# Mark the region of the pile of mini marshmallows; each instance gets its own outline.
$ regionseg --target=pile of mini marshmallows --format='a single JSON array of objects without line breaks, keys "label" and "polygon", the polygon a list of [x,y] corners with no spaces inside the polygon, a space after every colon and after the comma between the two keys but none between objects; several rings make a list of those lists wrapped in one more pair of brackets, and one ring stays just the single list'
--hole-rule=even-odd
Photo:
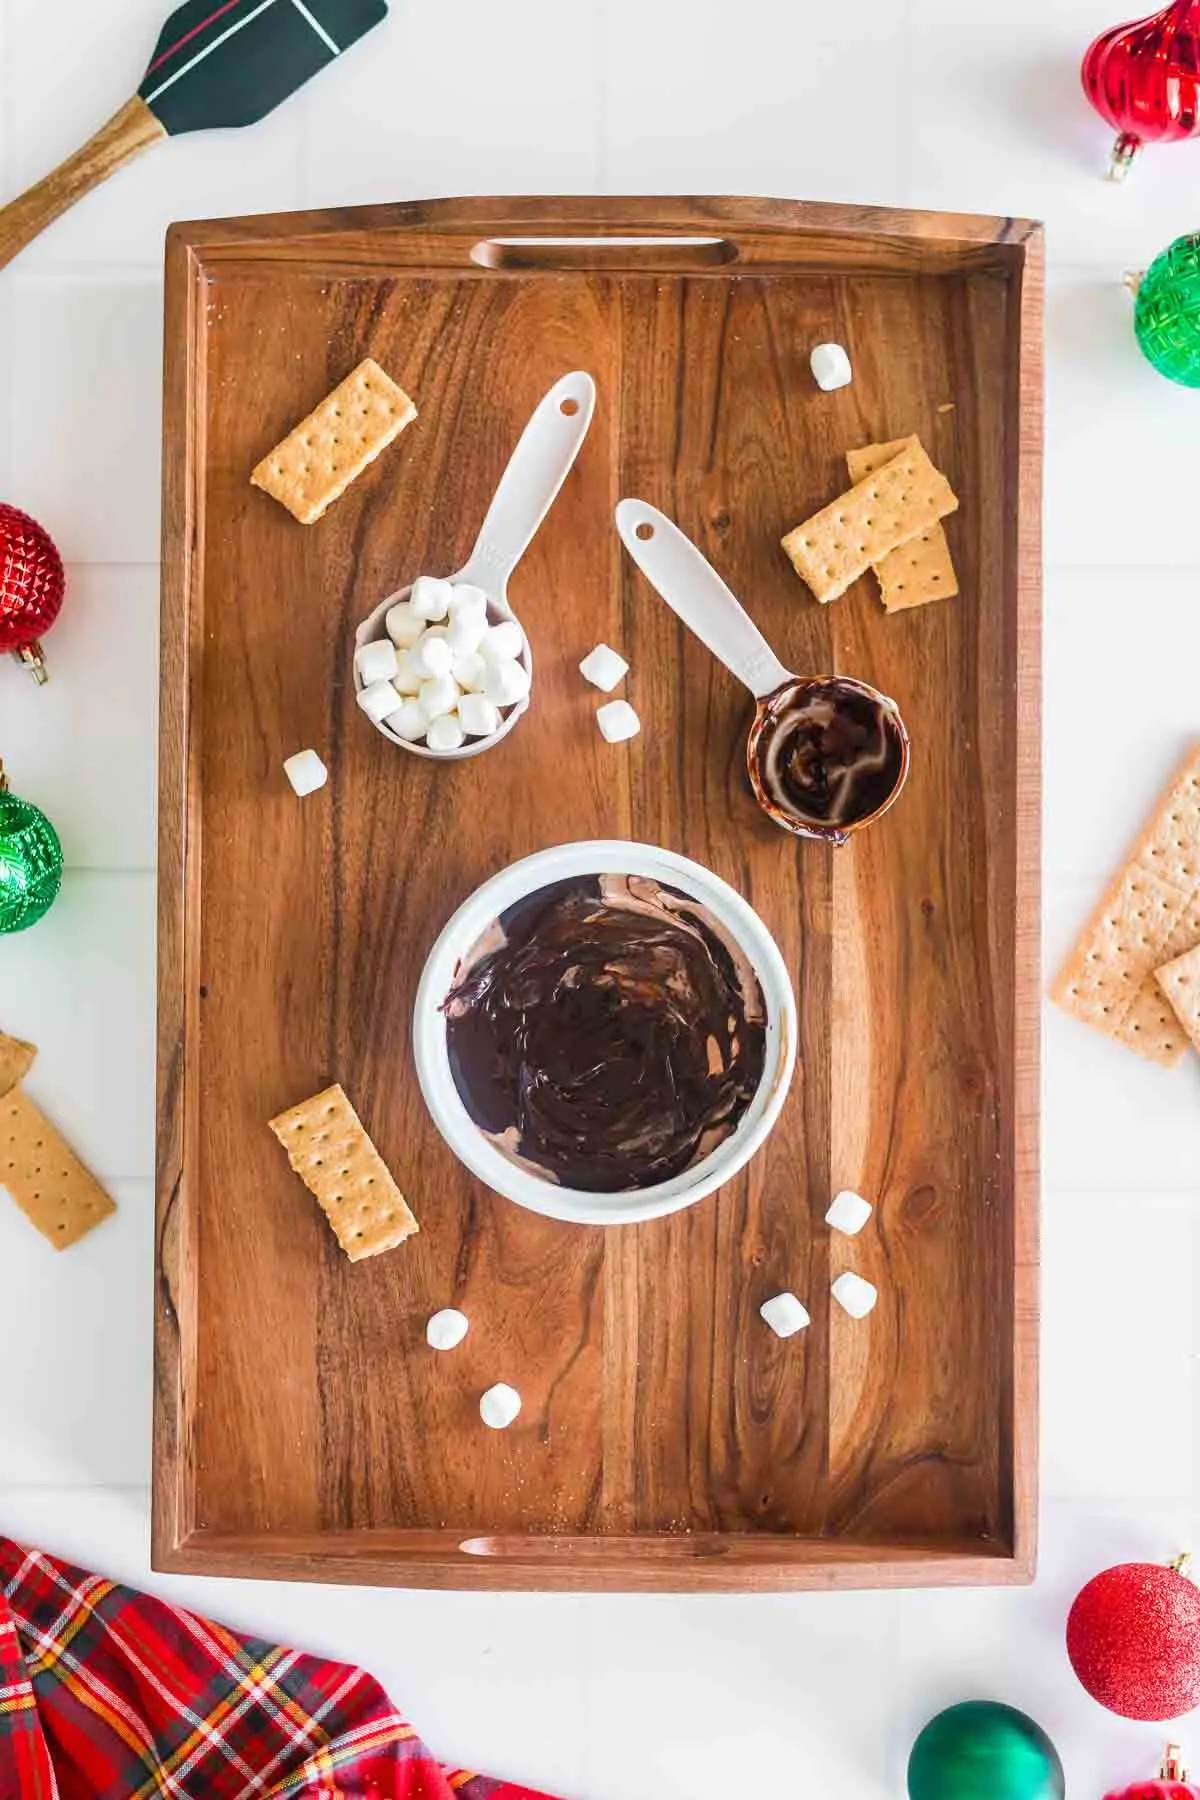
[{"label": "pile of mini marshmallows", "polygon": [[[789,1291],[778,1294],[764,1302],[759,1310],[764,1321],[779,1338],[789,1338],[807,1327],[811,1321],[809,1312],[797,1296]],[[879,1296],[874,1285],[853,1271],[845,1271],[832,1282],[831,1291],[833,1298],[850,1317],[860,1320],[872,1311]],[[856,1193],[846,1190],[837,1195],[826,1214],[826,1222],[833,1230],[850,1237],[857,1236],[872,1216],[872,1206]]]},{"label": "pile of mini marshmallows", "polygon": [[529,695],[532,677],[521,658],[526,646],[523,632],[515,619],[489,624],[487,596],[475,585],[421,576],[414,584],[409,598],[392,606],[386,615],[387,638],[359,646],[354,663],[362,686],[357,695],[358,704],[375,723],[383,723],[406,743],[424,742],[432,752],[444,754],[460,750],[468,739],[487,739],[499,731],[505,714]]}]

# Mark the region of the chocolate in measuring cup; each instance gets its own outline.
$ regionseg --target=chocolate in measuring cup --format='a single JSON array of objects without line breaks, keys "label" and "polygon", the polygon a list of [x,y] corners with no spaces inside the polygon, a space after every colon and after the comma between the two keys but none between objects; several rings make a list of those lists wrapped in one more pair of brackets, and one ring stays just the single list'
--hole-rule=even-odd
[{"label": "chocolate in measuring cup", "polygon": [[626,548],[663,599],[755,697],[756,711],[747,746],[747,764],[755,797],[773,823],[797,835],[838,844],[888,810],[898,796],[909,773],[909,737],[895,703],[869,685],[846,676],[796,677],[781,664],[728,587],[690,540],[658,510],[637,500],[624,500],[617,506],[617,527]]},{"label": "chocolate in measuring cup", "polygon": [[855,830],[881,816],[896,800],[907,777],[910,757],[909,736],[895,703],[864,682],[837,676],[792,679],[758,705],[747,748],[747,763],[756,799],[775,823],[799,835],[841,843]]}]

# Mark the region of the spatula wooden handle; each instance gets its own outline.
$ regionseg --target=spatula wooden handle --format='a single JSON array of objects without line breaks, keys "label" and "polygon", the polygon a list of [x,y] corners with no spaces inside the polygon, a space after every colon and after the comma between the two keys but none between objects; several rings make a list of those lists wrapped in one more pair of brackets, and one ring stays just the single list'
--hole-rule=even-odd
[{"label": "spatula wooden handle", "polygon": [[0,210],[0,268],[4,267],[29,243],[87,192],[91,191],[141,151],[167,135],[164,127],[142,99],[136,96],[123,106],[83,147],[32,188]]}]

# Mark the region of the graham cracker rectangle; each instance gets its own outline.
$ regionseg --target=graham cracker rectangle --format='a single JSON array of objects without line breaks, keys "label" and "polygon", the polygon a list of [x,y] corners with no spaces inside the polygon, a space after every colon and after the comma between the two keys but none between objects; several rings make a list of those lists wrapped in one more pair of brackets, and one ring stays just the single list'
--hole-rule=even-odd
[{"label": "graham cracker rectangle", "polygon": [[419,1230],[418,1223],[339,1084],[271,1119],[270,1127],[286,1150],[292,1166],[317,1199],[342,1249],[353,1263],[395,1248]]},{"label": "graham cracker rectangle", "polygon": [[[936,522],[875,564],[874,572],[880,584],[882,604],[887,612],[899,612],[939,599],[954,597],[960,590],[945,530]],[[857,483],[876,473],[917,439],[911,438],[864,446],[848,452],[846,460],[851,481]]]},{"label": "graham cracker rectangle", "polygon": [[1193,745],[1152,813],[1128,860],[1117,874],[1051,988],[1051,997],[1062,1009],[1130,1047],[1145,1058],[1170,1068],[1176,1066],[1188,1049],[1189,1038],[1165,998],[1154,972],[1200,943],[1200,745]]},{"label": "graham cracker rectangle", "polygon": [[116,1210],[113,1201],[41,1112],[18,1085],[0,1100],[0,1181],[30,1221],[56,1250],[64,1250],[80,1240]]},{"label": "graham cracker rectangle", "polygon": [[1155,980],[1169,1003],[1175,1016],[1192,1044],[1200,1050],[1200,943],[1155,971]]},{"label": "graham cracker rectangle", "polygon": [[252,471],[251,482],[280,501],[302,525],[314,524],[417,415],[415,403],[370,357],[364,361]]},{"label": "graham cracker rectangle", "polygon": [[36,1059],[37,1046],[0,1032],[0,1097],[4,1096],[22,1081]]},{"label": "graham cracker rectangle", "polygon": [[796,569],[822,604],[836,599],[871,566],[957,508],[958,500],[945,477],[934,467],[918,439],[912,437],[898,455],[783,538],[783,546]]}]

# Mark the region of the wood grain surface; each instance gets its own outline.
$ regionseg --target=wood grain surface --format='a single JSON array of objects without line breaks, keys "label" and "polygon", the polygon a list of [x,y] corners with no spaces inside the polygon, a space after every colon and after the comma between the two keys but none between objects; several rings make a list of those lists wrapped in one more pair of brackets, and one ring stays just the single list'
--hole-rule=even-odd
[{"label": "wood grain surface", "polygon": [[[1026,223],[752,201],[453,201],[173,229],[169,246],[161,844],[159,1248],[154,1558],[157,1568],[428,1585],[630,1588],[735,1588],[1028,1580],[1035,1559],[1041,331],[1040,233]],[[748,897],[774,932],[796,983],[802,1039],[794,1089],[767,1149],[714,1199],[659,1223],[604,1232],[547,1222],[491,1195],[457,1164],[428,1121],[410,1064],[410,1012],[424,957],[449,914],[489,873],[546,844],[594,836],[651,840],[704,862]],[[353,628],[394,587],[462,564],[514,441],[543,391],[574,366],[593,373],[601,396],[592,435],[510,592],[536,646],[533,712],[496,752],[451,767],[404,756],[373,731],[352,702]],[[856,674],[895,696],[914,739],[911,781],[893,812],[840,851],[788,838],[756,810],[743,765],[749,699],[649,591],[619,548],[611,511],[624,494],[660,505],[701,545],[796,672]],[[962,597],[887,617],[868,578],[831,607],[816,606],[779,549],[780,535],[846,487],[845,450],[917,431],[962,500],[948,526]],[[265,1126],[271,1115],[340,1080],[423,1223],[421,1235],[391,1255],[351,1267]],[[305,530],[247,481],[257,459],[368,353],[418,400],[420,419],[318,526]],[[605,746],[576,664],[601,639],[624,651],[644,732],[631,746]],[[810,346],[831,338],[851,349],[854,385],[821,395],[807,370]],[[479,1425],[478,1396],[494,1380],[511,1380],[526,1402],[518,1427],[496,1435]],[[802,1296],[813,1326],[785,1343],[761,1325],[757,1306],[784,1287]],[[877,1283],[879,1307],[856,1323],[829,1301],[830,1280],[849,1267]],[[329,787],[298,802],[282,777],[283,757],[309,745],[330,765]],[[831,1235],[822,1215],[843,1185],[877,1206],[858,1240]],[[449,1357],[424,1348],[426,1317],[449,1304],[471,1316],[471,1336]],[[675,239],[625,247],[577,241],[607,235]]]}]

